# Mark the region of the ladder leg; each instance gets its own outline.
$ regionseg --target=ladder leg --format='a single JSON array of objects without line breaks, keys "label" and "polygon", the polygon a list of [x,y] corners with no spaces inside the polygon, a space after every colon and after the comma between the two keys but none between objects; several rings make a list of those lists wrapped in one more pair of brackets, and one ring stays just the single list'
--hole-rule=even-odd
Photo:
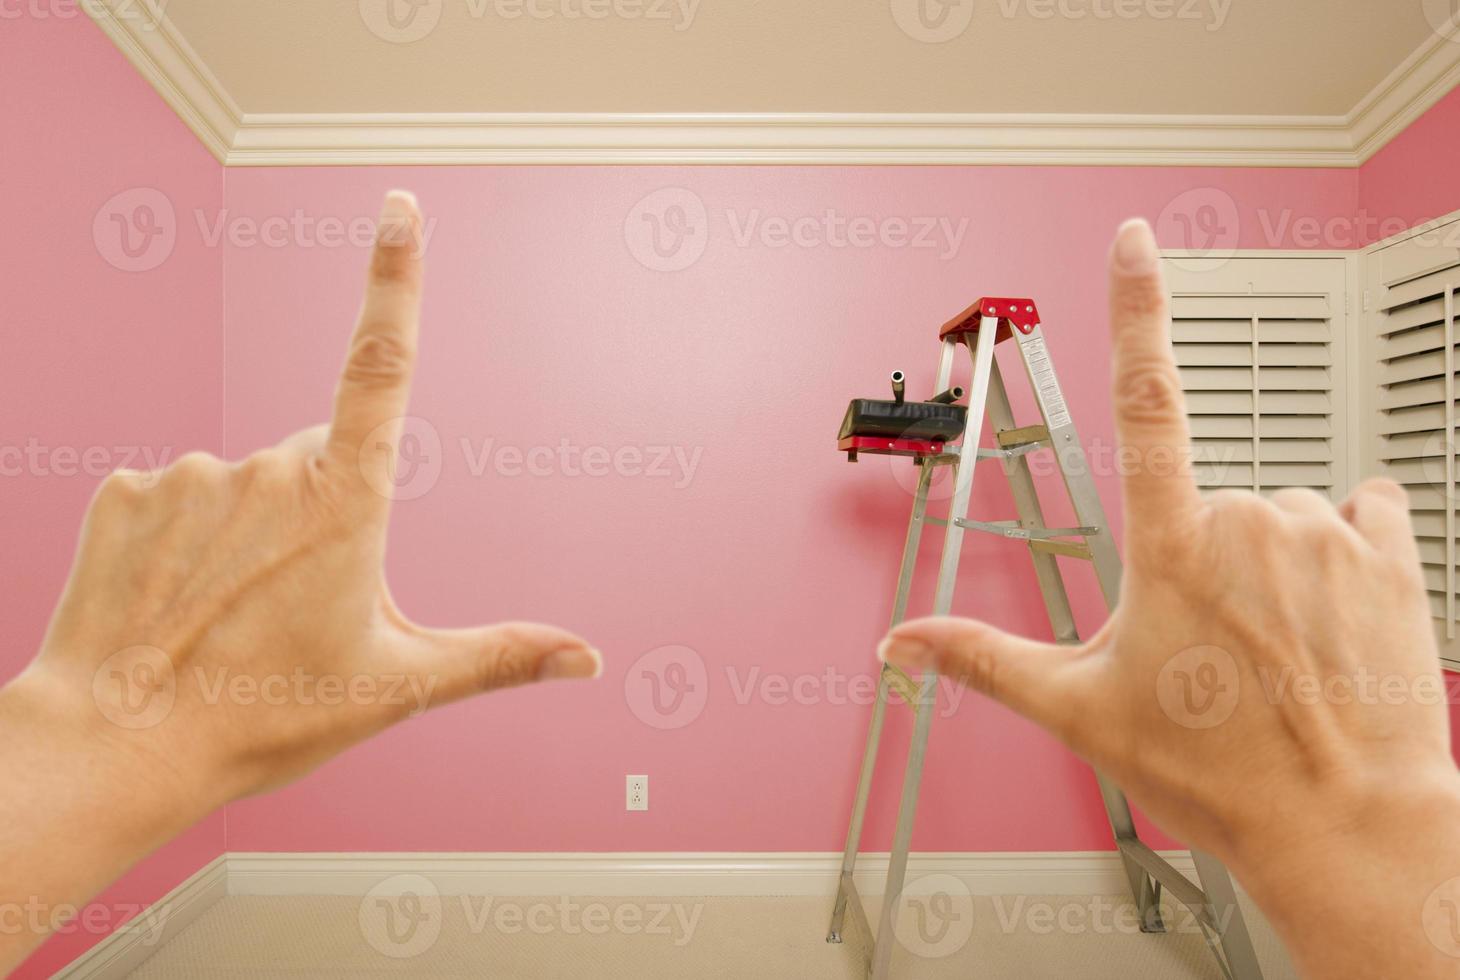
[{"label": "ladder leg", "polygon": [[1097,527],[1100,531],[1086,538],[1097,578],[1108,607],[1113,610],[1118,602],[1122,573],[1121,561],[1079,437],[1056,378],[1040,329],[1036,329],[1027,336],[1016,332],[1018,347],[1042,414],[1059,469],[1078,520],[1083,525]]},{"label": "ladder leg", "polygon": [[[1166,931],[1160,908],[1160,884],[1126,852],[1121,849],[1123,867],[1139,914],[1141,932],[1161,933]],[[1117,844],[1123,841],[1139,840],[1128,801],[1123,792],[1096,769],[1095,774],[1108,819]]]},{"label": "ladder leg", "polygon": [[[1030,553],[1036,571],[1048,617],[1057,641],[1061,643],[1078,643],[1079,637],[1066,587],[1054,555],[1031,548]],[[1045,528],[1046,524],[1027,456],[1021,455],[1009,461],[1005,467],[1021,525],[1031,529]],[[1148,932],[1165,931],[1160,917],[1158,885],[1144,869],[1126,853],[1121,852],[1123,867],[1139,911],[1142,930]],[[1120,790],[1096,772],[1103,801],[1116,840],[1137,838],[1128,804]],[[1012,407],[1001,373],[995,363],[991,379],[988,413],[996,431],[1007,431],[1016,428]],[[1103,524],[1103,514],[1096,512],[1100,524],[1091,523],[1109,535]]]},{"label": "ladder leg", "polygon": [[[1039,327],[1026,335],[1016,331],[1015,337],[1079,524],[1099,529],[1085,540],[1107,606],[1113,610],[1118,603],[1123,569],[1085,454],[1059,385]],[[1219,861],[1208,855],[1193,851],[1208,911],[1213,917],[1219,933],[1212,943],[1222,969],[1231,980],[1261,980],[1262,975],[1229,873]],[[1165,931],[1159,917],[1160,884],[1122,848],[1125,869],[1140,911],[1143,931]],[[1127,799],[1119,788],[1097,772],[1102,797],[1118,844],[1138,840]]]},{"label": "ladder leg", "polygon": [[1262,973],[1242,911],[1237,901],[1234,883],[1226,867],[1215,858],[1203,852],[1193,850],[1192,855],[1203,890],[1207,898],[1208,910],[1220,934],[1213,944],[1228,976],[1233,980],[1261,980]]},{"label": "ladder leg", "polygon": [[879,748],[888,698],[888,683],[884,669],[879,679],[877,694],[865,749],[838,882],[838,887],[826,940],[830,943],[841,943],[848,901],[852,898],[849,888],[852,881]]},{"label": "ladder leg", "polygon": [[946,615],[951,611],[965,529],[959,524],[967,515],[994,366],[994,353],[998,324],[996,319],[985,318],[976,343],[971,349],[973,373],[969,391],[969,407],[965,432],[956,469],[954,493],[950,505],[934,604],[934,615]]},{"label": "ladder leg", "polygon": [[[880,671],[877,694],[862,763],[827,940],[834,943],[841,942],[847,905],[851,895],[849,888],[852,881],[878,754],[889,693],[886,666]],[[913,510],[907,534],[894,604],[892,626],[904,620],[924,526],[929,493],[936,467],[929,462],[922,467],[915,496]]]},{"label": "ladder leg", "polygon": [[[972,351],[973,375],[970,388],[968,420],[954,476],[954,490],[949,510],[933,609],[935,616],[950,613],[958,574],[964,530],[958,522],[967,516],[993,365],[998,321],[985,320]],[[911,745],[881,913],[871,971],[872,980],[887,980],[895,941],[894,924],[901,902],[928,736],[936,700],[937,673],[929,671],[922,679],[914,735]],[[951,355],[956,345],[945,344],[945,354],[939,373],[938,387],[946,389],[951,373]]]},{"label": "ladder leg", "polygon": [[912,833],[931,720],[935,708],[937,675],[930,671],[922,680],[916,714],[915,730],[910,748],[899,812],[870,971],[871,980],[889,980],[892,953],[896,945],[895,919],[899,909],[906,875]]}]

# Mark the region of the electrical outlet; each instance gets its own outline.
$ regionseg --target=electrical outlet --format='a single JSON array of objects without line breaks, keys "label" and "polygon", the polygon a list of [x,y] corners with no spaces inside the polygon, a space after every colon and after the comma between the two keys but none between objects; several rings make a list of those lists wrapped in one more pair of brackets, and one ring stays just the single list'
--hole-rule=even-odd
[{"label": "electrical outlet", "polygon": [[647,811],[649,807],[649,777],[645,775],[627,775],[626,780],[626,811]]}]

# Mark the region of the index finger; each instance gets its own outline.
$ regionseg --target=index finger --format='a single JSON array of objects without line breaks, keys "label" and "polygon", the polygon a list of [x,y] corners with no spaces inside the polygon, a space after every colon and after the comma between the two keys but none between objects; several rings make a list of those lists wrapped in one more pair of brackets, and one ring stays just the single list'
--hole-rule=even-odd
[{"label": "index finger", "polygon": [[1184,396],[1171,342],[1169,305],[1154,234],[1146,221],[1134,220],[1122,226],[1110,256],[1110,309],[1114,364],[1114,402],[1118,437],[1124,451],[1124,489],[1128,535],[1153,519],[1164,523],[1197,509],[1201,503],[1191,472],[1191,441]]},{"label": "index finger", "polygon": [[423,275],[421,217],[413,194],[394,190],[386,196],[369,269],[363,305],[337,390],[327,451],[373,486],[390,479],[400,433],[400,419],[407,407],[416,354]]}]

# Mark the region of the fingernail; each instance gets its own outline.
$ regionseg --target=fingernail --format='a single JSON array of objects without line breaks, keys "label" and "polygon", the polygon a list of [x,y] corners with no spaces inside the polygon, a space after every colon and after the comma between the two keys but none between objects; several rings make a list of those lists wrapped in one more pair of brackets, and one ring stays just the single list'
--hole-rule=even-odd
[{"label": "fingernail", "polygon": [[1144,219],[1132,219],[1124,224],[1119,231],[1113,250],[1113,262],[1117,269],[1129,275],[1146,275],[1156,271],[1159,260],[1157,245],[1150,225]]},{"label": "fingernail", "polygon": [[379,223],[378,240],[382,243],[390,245],[405,245],[411,242],[413,232],[414,218],[418,211],[417,199],[411,192],[400,190],[393,190],[386,195]]},{"label": "fingernail", "polygon": [[382,216],[386,219],[393,218],[408,217],[419,209],[416,196],[410,191],[396,189],[389,192],[386,196]]},{"label": "fingernail", "polygon": [[555,652],[544,658],[540,665],[537,677],[539,681],[596,678],[602,673],[602,658],[598,650],[590,648],[575,648]]},{"label": "fingernail", "polygon": [[877,655],[881,660],[909,670],[925,670],[934,666],[935,652],[931,646],[921,640],[894,635],[886,638],[879,644]]}]

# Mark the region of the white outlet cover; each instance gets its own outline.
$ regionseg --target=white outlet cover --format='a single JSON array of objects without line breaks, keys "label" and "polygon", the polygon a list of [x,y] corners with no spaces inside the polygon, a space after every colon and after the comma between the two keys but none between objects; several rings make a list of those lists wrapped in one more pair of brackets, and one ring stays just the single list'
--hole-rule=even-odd
[{"label": "white outlet cover", "polygon": [[649,788],[647,775],[627,775],[626,780],[626,811],[647,811],[649,807]]}]

